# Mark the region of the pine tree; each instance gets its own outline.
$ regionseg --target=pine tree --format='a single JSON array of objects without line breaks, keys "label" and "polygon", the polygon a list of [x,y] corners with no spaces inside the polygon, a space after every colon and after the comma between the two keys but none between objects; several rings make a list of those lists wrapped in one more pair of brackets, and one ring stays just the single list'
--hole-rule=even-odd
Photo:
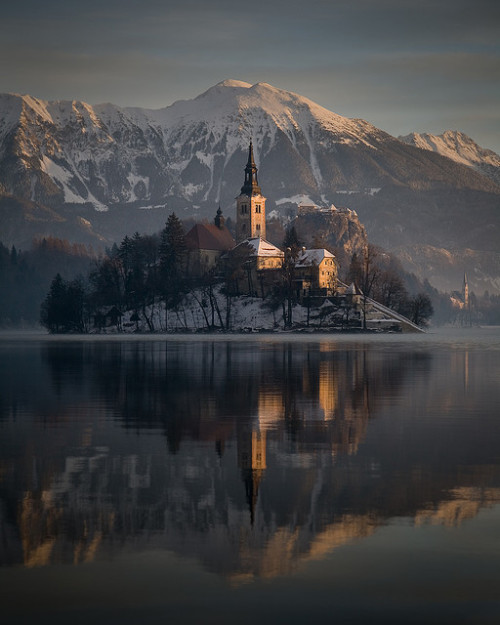
[{"label": "pine tree", "polygon": [[293,259],[297,258],[302,246],[296,231],[295,226],[292,225],[287,228],[283,242],[283,249],[290,248]]},{"label": "pine tree", "polygon": [[49,292],[41,306],[40,315],[40,321],[42,325],[48,329],[51,333],[86,332],[88,328],[88,321],[87,317],[85,287],[84,282],[82,278],[78,278],[70,282],[64,282],[59,272],[52,281]]},{"label": "pine tree", "polygon": [[41,307],[40,320],[41,324],[53,333],[57,333],[63,330],[65,326],[66,316],[67,292],[67,286],[58,272],[52,281],[48,295],[43,302]]},{"label": "pine tree", "polygon": [[165,325],[168,330],[168,309],[174,309],[180,302],[184,294],[187,290],[186,265],[186,255],[187,251],[184,230],[181,222],[173,212],[167,220],[165,227],[161,233],[159,253],[159,290],[165,305]]}]

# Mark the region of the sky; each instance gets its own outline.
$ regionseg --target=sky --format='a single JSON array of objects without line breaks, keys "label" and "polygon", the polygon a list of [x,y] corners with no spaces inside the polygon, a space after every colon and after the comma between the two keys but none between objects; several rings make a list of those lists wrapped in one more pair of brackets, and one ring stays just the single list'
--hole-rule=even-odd
[{"label": "sky", "polygon": [[117,105],[162,108],[177,100],[193,98],[224,79],[235,79],[252,83],[263,82],[298,93],[343,116],[362,118],[396,136],[414,131],[438,134],[448,129],[463,131],[481,145],[500,153],[500,2],[494,0],[350,0],[151,0],[23,0],[3,4],[0,23],[0,92],[27,94],[47,100],[75,99],[94,104],[110,101]]}]

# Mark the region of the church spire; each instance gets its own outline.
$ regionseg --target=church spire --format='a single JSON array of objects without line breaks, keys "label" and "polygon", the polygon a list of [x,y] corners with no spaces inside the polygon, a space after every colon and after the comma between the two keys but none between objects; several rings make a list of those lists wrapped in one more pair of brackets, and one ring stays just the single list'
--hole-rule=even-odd
[{"label": "church spire", "polygon": [[220,205],[219,206],[216,216],[214,219],[215,226],[221,229],[224,227],[225,223],[225,219],[222,214],[222,211]]},{"label": "church spire", "polygon": [[240,194],[236,199],[237,204],[236,211],[236,239],[238,243],[248,238],[265,238],[266,230],[265,203],[266,199],[262,194],[257,177],[257,169],[254,159],[252,142],[250,140],[248,155],[248,159],[245,169],[245,179]]},{"label": "church spire", "polygon": [[464,305],[467,306],[469,305],[469,289],[467,276],[466,272],[464,272],[464,276],[462,290],[462,294]]},{"label": "church spire", "polygon": [[245,169],[245,175],[244,184],[241,189],[241,194],[251,196],[252,194],[256,194],[261,195],[261,190],[258,183],[257,174],[257,168],[255,164],[253,152],[253,145],[251,140],[249,146],[249,151],[248,160]]}]

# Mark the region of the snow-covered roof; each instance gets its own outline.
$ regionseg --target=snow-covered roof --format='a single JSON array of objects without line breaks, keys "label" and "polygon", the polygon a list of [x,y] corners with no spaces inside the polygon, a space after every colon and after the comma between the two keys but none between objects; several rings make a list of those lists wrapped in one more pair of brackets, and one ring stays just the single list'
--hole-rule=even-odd
[{"label": "snow-covered roof", "polygon": [[319,265],[323,259],[328,258],[334,258],[333,254],[327,250],[322,248],[323,249],[310,249],[302,250],[297,258],[296,267],[307,267],[313,265]]},{"label": "snow-covered roof", "polygon": [[265,239],[259,237],[247,239],[238,244],[235,249],[241,246],[247,245],[251,247],[250,255],[254,256],[263,257],[283,257],[284,253],[278,248],[269,242]]}]

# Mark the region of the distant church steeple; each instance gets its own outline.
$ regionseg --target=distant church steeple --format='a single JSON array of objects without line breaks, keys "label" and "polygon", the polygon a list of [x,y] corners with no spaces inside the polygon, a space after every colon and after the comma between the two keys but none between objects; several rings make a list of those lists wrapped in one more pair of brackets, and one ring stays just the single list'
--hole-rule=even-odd
[{"label": "distant church steeple", "polygon": [[222,211],[219,204],[219,207],[216,216],[214,219],[214,222],[217,228],[222,229],[225,224],[225,219],[222,214]]},{"label": "distant church steeple", "polygon": [[261,189],[258,183],[257,173],[257,169],[254,158],[252,141],[250,141],[244,181],[240,194],[237,198],[236,231],[236,241],[238,243],[248,238],[265,238],[266,233],[265,198],[262,194]]},{"label": "distant church steeple", "polygon": [[464,276],[462,290],[462,294],[464,305],[466,308],[469,304],[469,289],[467,276],[466,272],[464,272]]}]

